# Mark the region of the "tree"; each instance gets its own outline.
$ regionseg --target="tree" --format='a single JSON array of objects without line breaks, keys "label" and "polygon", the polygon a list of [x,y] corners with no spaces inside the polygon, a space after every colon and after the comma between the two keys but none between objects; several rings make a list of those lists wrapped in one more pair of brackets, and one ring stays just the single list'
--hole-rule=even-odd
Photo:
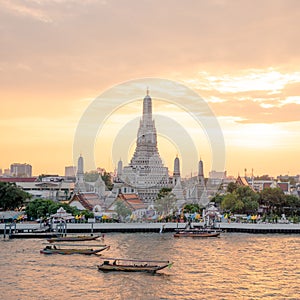
[{"label": "tree", "polygon": [[238,187],[238,185],[234,182],[230,182],[227,187],[227,192],[230,193],[234,192]]},{"label": "tree", "polygon": [[128,216],[131,215],[131,210],[125,205],[123,201],[119,200],[117,200],[116,203],[116,205],[114,209],[116,212],[119,218],[120,217],[122,218],[120,219],[124,219]]},{"label": "tree", "polygon": [[56,212],[59,207],[58,207],[57,203],[51,200],[41,199],[35,199],[26,206],[26,214],[27,212],[28,219],[33,219],[42,218],[46,217],[46,216]]},{"label": "tree", "polygon": [[196,212],[196,213],[200,213],[202,209],[199,205],[200,204],[186,204],[183,209],[183,212],[186,213],[192,214]]},{"label": "tree", "polygon": [[20,188],[14,183],[4,182],[0,182],[0,207],[4,210],[13,210],[21,208],[25,201],[31,197],[31,195],[24,191]]},{"label": "tree", "polygon": [[176,202],[177,202],[176,196],[172,193],[168,192],[170,193],[166,193],[165,196],[156,199],[154,205],[155,208],[159,214],[167,216],[177,210]]},{"label": "tree", "polygon": [[84,180],[87,182],[93,182],[97,181],[98,177],[99,177],[99,173],[96,171],[88,171],[90,172],[85,172],[84,175]]},{"label": "tree", "polygon": [[104,172],[102,176],[101,176],[106,186],[109,190],[112,190],[113,186],[111,175],[110,173],[106,172]]},{"label": "tree", "polygon": [[229,193],[225,195],[221,203],[221,208],[225,210],[228,210],[234,213],[256,213],[259,206],[258,199],[259,201],[259,195],[250,188],[251,187],[245,186],[239,186],[235,189],[234,189],[232,193]]},{"label": "tree", "polygon": [[240,186],[234,191],[237,195],[238,199],[239,199],[243,202],[244,206],[243,208],[243,212],[248,214],[251,213],[256,213],[259,206],[259,196],[257,192],[253,191],[250,187],[246,186]]},{"label": "tree", "polygon": [[164,188],[166,187],[162,188],[159,192],[157,196],[158,199],[160,199],[171,193],[172,189],[170,188]]},{"label": "tree", "polygon": [[282,213],[282,211],[281,207],[283,206],[284,202],[284,192],[279,188],[266,188],[260,192],[260,204],[267,206],[271,212],[278,214]]},{"label": "tree", "polygon": [[43,199],[35,199],[26,206],[26,212],[29,220],[30,219],[44,218],[46,217],[52,215],[50,214],[55,214],[60,207],[63,207],[67,213],[71,213],[73,215],[84,215],[88,218],[89,217],[93,217],[93,213],[85,210],[83,211],[78,210],[76,207],[73,207],[65,203],[55,202],[53,200]]},{"label": "tree", "polygon": [[272,178],[268,175],[266,174],[261,176],[257,176],[253,179],[258,180],[272,180]]},{"label": "tree", "polygon": [[223,210],[230,211],[234,213],[238,212],[243,208],[243,204],[241,200],[239,200],[236,193],[230,193],[225,195],[221,203],[221,207]]},{"label": "tree", "polygon": [[284,195],[284,205],[283,209],[285,214],[288,216],[293,216],[298,215],[298,212],[300,212],[300,201],[299,197],[298,197],[294,195]]},{"label": "tree", "polygon": [[226,195],[221,195],[217,193],[211,200],[211,202],[215,202],[216,204],[220,205],[223,200],[225,196]]}]

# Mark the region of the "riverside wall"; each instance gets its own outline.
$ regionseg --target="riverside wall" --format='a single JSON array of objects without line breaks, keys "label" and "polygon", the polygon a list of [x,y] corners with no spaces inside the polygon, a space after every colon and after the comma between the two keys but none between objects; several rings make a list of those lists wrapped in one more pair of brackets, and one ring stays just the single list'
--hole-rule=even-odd
[{"label": "riverside wall", "polygon": [[[74,234],[78,233],[93,234],[119,232],[127,233],[142,232],[172,232],[176,229],[184,229],[187,223],[169,223],[67,223],[64,232],[68,234],[74,233]],[[283,224],[261,223],[257,224],[241,223],[229,223],[217,223],[216,227],[226,232],[237,232],[258,234],[256,233],[265,234],[273,233],[292,234],[300,234],[300,224]],[[18,223],[13,225],[10,230],[9,225],[0,224],[0,234],[2,235],[6,234],[11,236],[11,238],[35,238],[49,237],[55,235],[59,229],[55,223],[54,226],[54,232],[46,232],[44,227],[37,223]],[[204,225],[201,223],[193,223],[195,227]]]}]

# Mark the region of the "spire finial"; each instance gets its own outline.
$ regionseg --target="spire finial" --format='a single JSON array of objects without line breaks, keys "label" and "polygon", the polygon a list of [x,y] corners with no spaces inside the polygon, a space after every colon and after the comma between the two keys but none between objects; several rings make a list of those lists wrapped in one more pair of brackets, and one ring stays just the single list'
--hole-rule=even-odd
[{"label": "spire finial", "polygon": [[149,87],[147,85],[146,94],[149,95]]}]

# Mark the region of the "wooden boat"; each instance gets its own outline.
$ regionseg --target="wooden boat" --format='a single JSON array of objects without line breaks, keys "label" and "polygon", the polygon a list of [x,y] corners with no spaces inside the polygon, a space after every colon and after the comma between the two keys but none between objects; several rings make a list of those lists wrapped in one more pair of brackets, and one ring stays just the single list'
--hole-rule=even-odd
[{"label": "wooden boat", "polygon": [[145,272],[154,274],[158,271],[167,267],[171,267],[172,265],[173,264],[168,261],[145,260],[126,259],[116,258],[101,258],[103,259],[103,263],[102,264],[97,266],[99,271],[108,272],[114,271],[129,272]]},{"label": "wooden boat", "polygon": [[40,250],[40,253],[45,254],[62,254],[66,255],[77,254],[89,255],[96,254],[100,252],[110,248],[110,246],[103,245],[105,246],[102,247],[97,249],[89,248],[62,248],[58,246],[54,245],[49,245],[44,248],[45,249]]},{"label": "wooden boat", "polygon": [[178,237],[176,238],[183,237],[202,238],[213,237],[217,237],[219,236],[221,232],[218,230],[214,230],[210,229],[206,230],[196,229],[186,229],[188,230],[184,230],[176,231],[176,234],[175,232],[174,237]]},{"label": "wooden boat", "polygon": [[101,237],[102,239],[103,237],[104,236],[100,236],[96,235],[98,236],[72,236],[58,237],[54,237],[46,240],[51,243],[57,242],[74,241],[88,241],[95,240]]}]

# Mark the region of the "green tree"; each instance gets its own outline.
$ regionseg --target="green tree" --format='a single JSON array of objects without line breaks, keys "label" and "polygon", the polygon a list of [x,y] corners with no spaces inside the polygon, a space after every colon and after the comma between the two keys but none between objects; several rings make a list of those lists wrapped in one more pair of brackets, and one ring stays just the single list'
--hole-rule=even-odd
[{"label": "green tree", "polygon": [[104,172],[102,176],[101,175],[103,181],[104,181],[105,184],[108,189],[108,190],[112,190],[113,186],[111,175],[110,173],[106,172]]},{"label": "green tree", "polygon": [[198,205],[200,204],[186,204],[183,209],[184,214],[185,213],[189,213],[192,214],[196,212],[197,213],[201,213],[202,209],[203,208]]},{"label": "green tree", "polygon": [[220,205],[223,200],[225,195],[221,195],[217,193],[211,200],[211,202],[214,202],[218,205]]},{"label": "green tree", "polygon": [[238,187],[238,185],[234,182],[230,182],[227,187],[227,192],[229,193],[233,193]]},{"label": "green tree", "polygon": [[36,219],[42,217],[46,217],[48,213],[49,209],[49,207],[53,207],[52,203],[53,204],[56,205],[54,201],[50,200],[40,199],[36,199],[32,201],[26,206],[26,212],[29,220],[30,219]]},{"label": "green tree", "polygon": [[259,206],[258,199],[259,201],[259,195],[250,188],[251,187],[245,186],[239,186],[235,189],[234,189],[232,193],[229,193],[225,195],[221,203],[221,208],[225,210],[228,210],[234,213],[256,213]]},{"label": "green tree", "polygon": [[50,214],[55,214],[60,207],[63,207],[64,209],[67,213],[71,213],[73,216],[78,215],[85,215],[87,219],[88,218],[92,218],[93,217],[93,213],[87,210],[80,211],[75,207],[73,207],[65,203],[55,202],[53,200],[43,199],[36,199],[32,201],[26,206],[26,212],[29,219],[45,218],[46,217],[52,215]]},{"label": "green tree", "polygon": [[260,204],[267,206],[269,208],[269,212],[272,213],[278,214],[282,213],[282,208],[284,205],[284,192],[279,188],[264,188],[260,193]]},{"label": "green tree", "polygon": [[240,211],[243,207],[243,204],[241,200],[239,200],[236,193],[229,193],[225,195],[221,203],[221,208],[226,211],[230,211],[234,213],[236,213]]},{"label": "green tree", "polygon": [[3,210],[13,210],[21,208],[25,201],[31,197],[31,195],[24,191],[20,188],[14,183],[4,182],[0,182],[0,208]]},{"label": "green tree", "polygon": [[259,196],[257,192],[253,191],[250,187],[246,186],[240,186],[234,191],[237,195],[238,199],[239,199],[243,202],[244,206],[243,209],[243,213],[245,213],[249,214],[249,213],[253,214],[257,213],[257,210],[259,206]]},{"label": "green tree", "polygon": [[284,207],[283,207],[285,215],[288,216],[293,216],[300,215],[300,198],[294,195],[284,195]]},{"label": "green tree", "polygon": [[164,188],[166,187],[162,188],[159,192],[157,196],[158,199],[160,199],[171,193],[172,189],[170,188]]},{"label": "green tree", "polygon": [[125,205],[123,201],[119,200],[117,200],[116,203],[116,205],[114,209],[117,214],[120,219],[121,217],[121,220],[124,220],[126,217],[131,215],[131,210]]}]

